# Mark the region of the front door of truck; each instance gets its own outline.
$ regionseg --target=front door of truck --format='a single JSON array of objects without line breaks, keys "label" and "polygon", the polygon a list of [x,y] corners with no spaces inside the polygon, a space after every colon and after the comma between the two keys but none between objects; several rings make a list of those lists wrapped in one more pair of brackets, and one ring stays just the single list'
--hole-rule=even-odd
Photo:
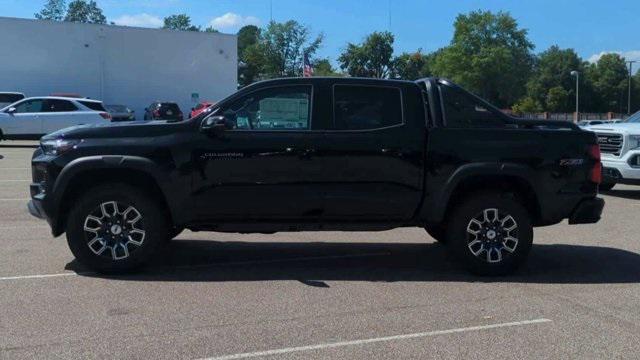
[{"label": "front door of truck", "polygon": [[311,85],[284,85],[260,89],[243,96],[229,104],[224,104],[214,114],[224,116],[230,128],[219,135],[201,134],[192,156],[197,169],[193,179],[193,200],[195,213],[200,221],[215,221],[229,219],[266,221],[281,220],[311,221],[317,219],[321,212],[321,196],[314,182],[321,173],[320,164],[314,157],[314,146],[322,141],[323,135],[312,130],[312,103],[313,89]]},{"label": "front door of truck", "polygon": [[325,169],[323,180],[324,202],[323,218],[329,221],[394,221],[411,219],[422,198],[425,142],[426,136],[424,123],[416,121],[424,117],[418,91],[404,91],[402,87],[343,83],[338,82],[332,88],[333,128],[326,133],[327,139],[321,151]]}]

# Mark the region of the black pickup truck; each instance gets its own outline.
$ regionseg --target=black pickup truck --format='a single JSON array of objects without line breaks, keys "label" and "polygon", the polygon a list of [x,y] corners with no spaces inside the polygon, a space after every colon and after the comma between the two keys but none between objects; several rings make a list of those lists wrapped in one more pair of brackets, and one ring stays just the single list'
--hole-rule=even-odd
[{"label": "black pickup truck", "polygon": [[55,237],[66,232],[70,248],[79,261],[99,272],[123,272],[143,265],[163,243],[184,230],[253,233],[335,230],[354,231],[386,230],[399,227],[422,227],[474,273],[493,275],[509,273],[524,261],[532,245],[533,227],[549,225],[568,219],[571,224],[598,222],[605,202],[597,196],[601,173],[600,154],[595,135],[567,122],[530,121],[513,118],[445,79],[427,78],[415,82],[348,78],[297,78],[265,81],[244,88],[198,116],[181,122],[160,121],[71,127],[45,136],[33,156],[30,213],[48,221]]}]

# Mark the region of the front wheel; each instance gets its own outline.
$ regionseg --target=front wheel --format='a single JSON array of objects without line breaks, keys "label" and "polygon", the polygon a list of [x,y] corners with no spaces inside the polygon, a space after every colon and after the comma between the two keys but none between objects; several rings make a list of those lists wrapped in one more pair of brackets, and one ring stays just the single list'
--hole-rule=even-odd
[{"label": "front wheel", "polygon": [[515,198],[507,194],[495,193],[489,193],[475,196],[470,198],[455,209],[448,227],[448,246],[453,255],[459,260],[472,272],[479,275],[504,275],[512,272],[525,261],[532,245],[533,231],[529,213]]},{"label": "front wheel", "polygon": [[140,190],[126,184],[107,184],[90,189],[81,196],[69,212],[66,232],[70,249],[79,262],[97,272],[108,273],[125,272],[140,267],[150,260],[158,246],[165,241],[169,233],[166,220],[158,204]]}]

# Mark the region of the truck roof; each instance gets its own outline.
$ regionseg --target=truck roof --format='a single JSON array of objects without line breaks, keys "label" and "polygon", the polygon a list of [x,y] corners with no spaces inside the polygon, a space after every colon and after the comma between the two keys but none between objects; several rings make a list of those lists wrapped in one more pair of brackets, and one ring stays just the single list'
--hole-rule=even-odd
[{"label": "truck roof", "polygon": [[263,85],[271,83],[284,84],[310,83],[323,82],[329,80],[344,82],[359,83],[359,84],[368,83],[392,83],[415,84],[415,81],[392,79],[367,78],[359,77],[306,77],[308,78],[300,77],[294,77],[290,78],[278,78],[260,81],[247,86],[252,86],[258,84]]}]

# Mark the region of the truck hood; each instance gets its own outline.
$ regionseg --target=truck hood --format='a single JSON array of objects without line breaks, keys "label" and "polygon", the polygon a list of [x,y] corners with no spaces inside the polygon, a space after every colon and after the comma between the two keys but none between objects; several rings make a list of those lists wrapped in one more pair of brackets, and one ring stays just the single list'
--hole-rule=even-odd
[{"label": "truck hood", "polygon": [[193,126],[193,121],[189,120],[180,122],[176,122],[161,120],[157,121],[143,121],[121,122],[106,122],[103,124],[90,124],[73,126],[59,130],[44,136],[41,140],[68,139],[114,138],[146,137],[144,138],[167,135],[173,133],[182,131]]},{"label": "truck hood", "polygon": [[606,132],[611,132],[627,134],[640,134],[640,123],[619,123],[615,124],[603,124],[590,126],[583,128],[588,131],[599,132],[601,131]]}]

